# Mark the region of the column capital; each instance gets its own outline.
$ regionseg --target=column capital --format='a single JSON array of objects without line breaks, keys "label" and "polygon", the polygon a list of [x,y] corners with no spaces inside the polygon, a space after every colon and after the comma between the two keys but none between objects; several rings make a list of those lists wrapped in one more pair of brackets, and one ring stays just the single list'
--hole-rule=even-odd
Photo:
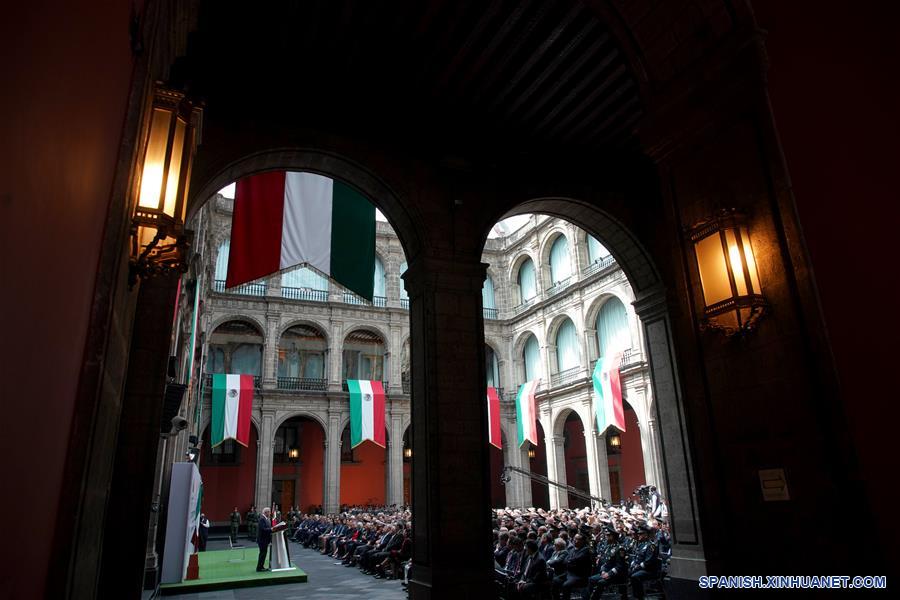
[{"label": "column capital", "polygon": [[465,290],[480,293],[487,275],[487,269],[488,265],[477,260],[466,262],[420,255],[411,262],[402,277],[410,298],[420,295],[428,287],[451,290]]}]

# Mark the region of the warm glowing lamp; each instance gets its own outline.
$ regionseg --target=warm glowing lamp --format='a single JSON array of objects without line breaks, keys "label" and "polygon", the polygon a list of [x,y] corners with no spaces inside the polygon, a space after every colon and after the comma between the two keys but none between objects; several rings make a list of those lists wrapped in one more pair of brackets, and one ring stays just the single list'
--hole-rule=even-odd
[{"label": "warm glowing lamp", "polygon": [[534,446],[530,445],[529,446],[527,453],[528,451],[528,457],[530,460],[535,458],[536,456],[536,452]]},{"label": "warm glowing lamp", "polygon": [[413,453],[412,448],[408,447],[405,447],[403,453],[404,458],[408,459],[412,459]]},{"label": "warm glowing lamp", "polygon": [[291,447],[288,452],[288,456],[289,460],[294,461],[298,460],[299,458],[299,449],[295,447]]},{"label": "warm glowing lamp", "polygon": [[758,273],[745,221],[741,213],[731,209],[724,210],[692,227],[689,233],[693,245],[700,277],[704,304],[703,324],[707,327],[723,330],[727,335],[746,332],[754,328],[759,318],[764,315],[768,305],[761,293]]},{"label": "warm glowing lamp", "polygon": [[198,140],[202,113],[182,93],[157,86],[150,114],[149,132],[143,161],[139,176],[138,197],[132,223],[132,243],[130,267],[130,281],[133,286],[137,279],[168,272],[183,272],[186,267],[186,252],[189,244],[184,229],[186,202],[192,160]]},{"label": "warm glowing lamp", "polygon": [[612,434],[609,438],[609,443],[610,447],[615,448],[621,448],[621,438],[619,434]]}]

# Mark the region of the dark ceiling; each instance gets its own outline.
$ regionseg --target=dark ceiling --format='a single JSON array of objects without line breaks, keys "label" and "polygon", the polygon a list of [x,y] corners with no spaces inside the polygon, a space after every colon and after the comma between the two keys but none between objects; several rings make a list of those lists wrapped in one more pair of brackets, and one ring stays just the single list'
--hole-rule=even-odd
[{"label": "dark ceiling", "polygon": [[473,140],[521,149],[599,149],[627,145],[643,112],[637,83],[613,37],[591,9],[577,1],[527,0],[352,1],[342,0],[237,3],[201,0],[197,30],[190,37],[188,53],[173,69],[173,79],[207,102],[207,119],[277,119],[287,126],[313,127],[339,133],[390,136],[420,144],[471,147]]}]

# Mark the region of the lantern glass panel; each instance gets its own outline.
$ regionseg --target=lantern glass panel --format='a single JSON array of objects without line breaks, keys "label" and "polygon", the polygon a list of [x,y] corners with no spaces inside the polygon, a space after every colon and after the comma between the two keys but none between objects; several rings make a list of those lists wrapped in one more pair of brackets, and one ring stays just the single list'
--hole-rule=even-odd
[{"label": "lantern glass panel", "polygon": [[186,122],[179,118],[176,120],[171,159],[169,164],[168,175],[166,179],[165,201],[163,211],[168,216],[174,218],[176,209],[177,193],[179,185],[179,177],[181,169],[186,129]]},{"label": "lantern glass panel", "polygon": [[748,232],[746,227],[741,227],[740,229],[741,241],[743,246],[744,256],[747,264],[753,290],[753,293],[760,294],[761,290],[758,276],[758,272]]},{"label": "lantern glass panel", "polygon": [[719,234],[713,234],[696,242],[695,247],[705,303],[709,306],[732,297],[732,293],[727,273],[727,266]]},{"label": "lantern glass panel", "polygon": [[173,115],[170,111],[154,107],[150,130],[150,134],[143,169],[139,202],[139,207],[159,210],[162,189],[163,171],[165,162],[169,128]]},{"label": "lantern glass panel", "polygon": [[726,229],[724,232],[729,259],[730,267],[734,278],[736,291],[738,296],[747,296],[748,290],[744,272],[744,267],[743,256],[741,250],[738,246],[735,233],[735,229]]}]

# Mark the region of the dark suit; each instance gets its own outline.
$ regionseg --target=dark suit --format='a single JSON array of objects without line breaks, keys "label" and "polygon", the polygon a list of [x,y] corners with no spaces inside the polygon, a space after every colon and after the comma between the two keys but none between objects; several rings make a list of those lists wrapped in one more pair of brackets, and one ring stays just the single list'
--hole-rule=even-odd
[{"label": "dark suit", "polygon": [[533,556],[526,553],[523,559],[521,575],[518,583],[523,583],[524,585],[520,593],[522,598],[529,599],[538,597],[542,589],[547,586],[548,578],[548,570],[545,559],[540,552],[536,552]]},{"label": "dark suit", "polygon": [[259,555],[257,567],[258,571],[263,569],[268,550],[272,537],[272,528],[270,520],[264,516],[260,516],[258,522],[257,542],[259,547]]},{"label": "dark suit", "polygon": [[566,559],[566,572],[556,577],[553,582],[554,596],[562,600],[570,600],[572,589],[587,586],[592,564],[591,551],[587,545],[580,548],[573,548]]}]

